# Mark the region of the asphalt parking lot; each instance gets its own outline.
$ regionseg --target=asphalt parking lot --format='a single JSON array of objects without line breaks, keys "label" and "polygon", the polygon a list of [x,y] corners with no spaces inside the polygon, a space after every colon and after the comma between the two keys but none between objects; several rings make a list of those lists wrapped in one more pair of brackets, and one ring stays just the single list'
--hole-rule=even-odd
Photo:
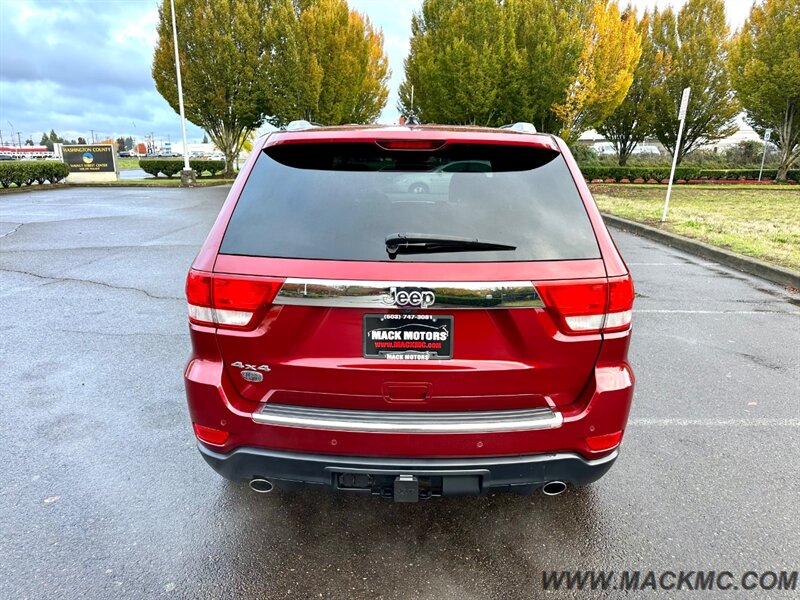
[{"label": "asphalt parking lot", "polygon": [[[0,598],[447,598],[533,598],[541,595],[542,571],[566,569],[778,571],[800,567],[800,300],[779,287],[630,235],[615,232],[615,238],[634,275],[637,291],[631,359],[639,382],[621,456],[609,474],[594,485],[559,496],[452,498],[410,505],[312,492],[257,495],[212,473],[195,450],[180,378],[189,349],[183,293],[184,274],[216,215],[227,187],[194,189],[71,189],[0,195],[0,459]],[[723,597],[764,597],[767,592],[738,592]]]}]

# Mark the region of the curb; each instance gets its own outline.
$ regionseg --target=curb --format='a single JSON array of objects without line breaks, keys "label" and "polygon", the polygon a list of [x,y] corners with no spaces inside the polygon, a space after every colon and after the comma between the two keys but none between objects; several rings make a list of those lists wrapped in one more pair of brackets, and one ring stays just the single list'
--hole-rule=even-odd
[{"label": "curb", "polygon": [[27,185],[19,187],[0,188],[0,196],[20,193],[35,192],[41,192],[59,189],[67,189],[69,185],[64,183],[52,184],[46,184],[29,186]]},{"label": "curb", "polygon": [[712,260],[721,264],[761,278],[780,285],[800,289],[800,272],[787,268],[770,264],[761,260],[739,254],[647,225],[616,216],[601,213],[606,224],[622,230],[627,231],[695,255]]}]

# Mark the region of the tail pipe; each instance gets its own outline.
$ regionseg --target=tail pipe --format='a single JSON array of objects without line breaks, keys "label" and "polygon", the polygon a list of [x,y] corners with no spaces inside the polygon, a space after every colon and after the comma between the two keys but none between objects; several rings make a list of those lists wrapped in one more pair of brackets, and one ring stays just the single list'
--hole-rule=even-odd
[{"label": "tail pipe", "polygon": [[552,481],[544,484],[542,488],[543,493],[548,496],[556,496],[561,494],[567,490],[567,484],[561,481]]},{"label": "tail pipe", "polygon": [[273,491],[274,487],[271,481],[265,478],[254,478],[250,480],[249,485],[250,489],[257,493],[264,494],[269,493]]}]

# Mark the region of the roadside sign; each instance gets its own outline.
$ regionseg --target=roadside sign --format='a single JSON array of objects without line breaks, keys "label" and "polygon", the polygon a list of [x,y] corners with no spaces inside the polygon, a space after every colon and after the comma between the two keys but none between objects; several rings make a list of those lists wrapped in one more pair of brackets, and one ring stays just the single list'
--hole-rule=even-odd
[{"label": "roadside sign", "polygon": [[663,208],[661,222],[665,222],[666,220],[669,203],[678,156],[681,144],[685,120],[687,112],[691,88],[688,87],[683,90],[679,111],[679,118],[680,122],[675,146],[673,159],[665,202]]},{"label": "roadside sign", "polygon": [[76,183],[98,181],[116,181],[118,177],[118,168],[114,146],[110,144],[100,144],[78,145],[62,144],[60,150],[62,159],[69,167],[68,183]]},{"label": "roadside sign", "polygon": [[115,172],[115,165],[113,147],[110,145],[71,145],[63,144],[62,149],[64,162],[70,166],[70,172],[86,173],[97,172]]},{"label": "roadside sign", "polygon": [[683,91],[680,105],[678,118],[681,120],[685,119],[687,111],[691,88],[686,87]]},{"label": "roadside sign", "polygon": [[764,145],[762,155],[762,160],[758,179],[759,183],[762,179],[767,148],[767,144],[770,140],[772,129],[765,129],[764,141]]}]

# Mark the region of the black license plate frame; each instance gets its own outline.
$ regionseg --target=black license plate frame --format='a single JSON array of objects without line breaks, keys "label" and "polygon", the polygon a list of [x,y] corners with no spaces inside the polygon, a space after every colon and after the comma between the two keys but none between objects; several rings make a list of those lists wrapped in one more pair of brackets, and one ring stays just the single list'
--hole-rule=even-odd
[{"label": "black license plate frame", "polygon": [[386,314],[368,313],[363,316],[362,331],[363,358],[386,360],[448,360],[453,358],[453,339],[454,317],[450,315],[426,314]]}]

